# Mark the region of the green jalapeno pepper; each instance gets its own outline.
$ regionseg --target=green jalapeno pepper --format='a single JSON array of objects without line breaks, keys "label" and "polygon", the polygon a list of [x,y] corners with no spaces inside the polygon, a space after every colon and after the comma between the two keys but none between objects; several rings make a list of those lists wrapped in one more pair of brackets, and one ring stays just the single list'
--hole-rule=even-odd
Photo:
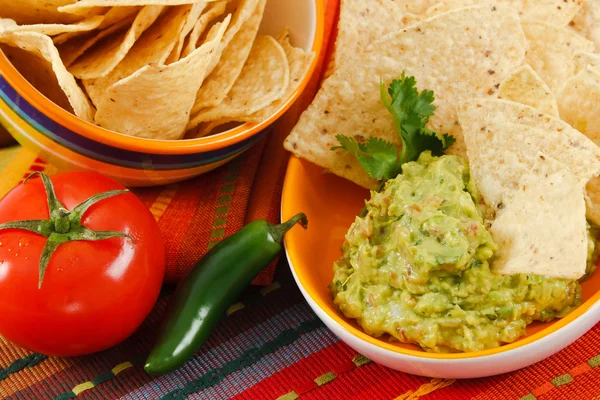
[{"label": "green jalapeno pepper", "polygon": [[282,241],[286,232],[299,222],[306,228],[307,220],[305,214],[301,213],[282,224],[274,225],[262,220],[254,221],[213,247],[194,267],[178,287],[170,300],[165,317],[159,331],[156,343],[149,356],[145,365],[146,372],[155,375],[167,373],[181,366],[193,356],[207,339],[225,312],[260,271],[276,258],[282,248]]}]

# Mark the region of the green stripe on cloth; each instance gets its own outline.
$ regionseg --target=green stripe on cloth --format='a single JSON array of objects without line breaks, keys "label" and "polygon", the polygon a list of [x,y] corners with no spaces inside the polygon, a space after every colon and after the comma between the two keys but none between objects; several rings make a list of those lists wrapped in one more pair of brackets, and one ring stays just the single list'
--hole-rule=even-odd
[{"label": "green stripe on cloth", "polygon": [[250,366],[268,354],[275,352],[281,348],[291,344],[295,341],[299,339],[301,335],[325,326],[319,319],[313,319],[302,323],[296,330],[290,329],[284,331],[273,340],[258,348],[254,348],[247,351],[237,358],[226,364],[221,369],[212,369],[200,377],[188,383],[183,388],[172,391],[160,399],[165,400],[182,400],[186,399],[187,395],[198,392],[205,389],[216,385],[225,379],[229,375],[237,371]]},{"label": "green stripe on cloth", "polygon": [[0,381],[6,379],[10,374],[15,373],[24,369],[32,367],[47,359],[48,357],[41,354],[33,353],[23,358],[15,360],[11,365],[4,369],[0,369]]},{"label": "green stripe on cloth", "polygon": [[93,389],[97,386],[114,378],[121,373],[126,370],[144,362],[146,358],[146,355],[136,356],[132,362],[127,361],[119,364],[110,370],[95,377],[89,381],[79,384],[70,391],[63,393],[55,398],[54,400],[66,400],[75,398],[81,393],[88,390]]}]

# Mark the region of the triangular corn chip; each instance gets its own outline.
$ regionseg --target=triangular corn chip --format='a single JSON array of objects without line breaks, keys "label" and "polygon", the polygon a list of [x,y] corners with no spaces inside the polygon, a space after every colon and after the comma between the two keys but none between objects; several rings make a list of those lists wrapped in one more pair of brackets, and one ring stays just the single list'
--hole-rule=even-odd
[{"label": "triangular corn chip", "polygon": [[59,84],[65,93],[76,115],[81,118],[88,121],[93,122],[94,116],[94,110],[85,94],[79,86],[74,78],[66,69],[55,46],[50,37],[36,32],[14,32],[13,31],[0,31],[0,43],[4,43],[8,45],[17,47],[41,57],[52,64],[52,68],[57,78]]},{"label": "triangular corn chip", "polygon": [[532,68],[526,64],[511,73],[500,85],[498,93],[499,98],[516,102],[538,109],[543,112],[558,117],[559,115],[556,99],[546,84]]},{"label": "triangular corn chip", "polygon": [[575,73],[575,63],[574,58],[576,53],[583,52],[589,52],[593,50],[594,44],[569,29],[556,27],[544,22],[523,22],[522,26],[529,43],[529,48],[527,54],[527,61],[536,72],[546,83],[554,93],[558,92],[567,79],[568,79]]},{"label": "triangular corn chip", "polygon": [[250,115],[263,109],[283,97],[289,84],[289,65],[283,48],[272,36],[259,35],[256,39],[239,77],[222,103],[215,107],[206,109],[194,116],[189,129],[195,126],[200,122],[211,121],[223,119],[240,120],[245,116]]},{"label": "triangular corn chip", "polygon": [[141,9],[129,30],[113,38],[109,41],[104,41],[101,45],[96,46],[86,53],[75,63],[69,67],[69,71],[76,77],[80,79],[95,79],[103,77],[107,75],[121,62],[143,33],[147,29],[157,20],[164,8],[163,6],[146,6]]},{"label": "triangular corn chip", "polygon": [[96,122],[103,127],[134,136],[158,139],[179,139],[184,135],[190,112],[198,89],[201,85],[212,57],[218,52],[217,48],[220,44],[230,19],[229,15],[223,22],[215,25],[211,30],[205,43],[186,58],[169,65],[148,65],[108,88],[109,100],[100,103],[96,116]]},{"label": "triangular corn chip", "polygon": [[587,257],[587,224],[585,216],[585,203],[583,197],[583,186],[569,168],[546,154],[539,153],[532,157],[532,169],[521,177],[516,188],[504,198],[504,207],[491,225],[490,232],[498,248],[494,255],[491,267],[494,272],[502,274],[513,274],[522,273],[577,280],[585,274]]}]

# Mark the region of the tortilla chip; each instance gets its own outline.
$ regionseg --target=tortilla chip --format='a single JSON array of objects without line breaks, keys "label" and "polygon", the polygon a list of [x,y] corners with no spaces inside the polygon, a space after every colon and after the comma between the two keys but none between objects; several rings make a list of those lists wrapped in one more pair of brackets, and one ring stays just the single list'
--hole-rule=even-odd
[{"label": "tortilla chip", "polygon": [[559,106],[561,118],[575,128],[583,133],[598,145],[600,145],[600,71],[589,66],[567,81],[559,93]]},{"label": "tortilla chip", "polygon": [[[595,143],[600,146],[600,71],[589,66],[581,71],[574,77],[569,79],[559,93],[559,106],[561,118],[572,126],[580,131]],[[600,178],[595,178],[587,184],[588,204],[588,219],[596,224],[600,224]]]},{"label": "tortilla chip", "polygon": [[284,49],[275,39],[269,36],[259,35],[256,39],[246,62],[238,79],[223,102],[218,106],[204,110],[194,116],[188,127],[189,130],[201,122],[219,120],[223,119],[238,120],[244,116],[252,114],[261,110],[283,97],[289,84],[290,73],[289,66]]},{"label": "tortilla chip", "polygon": [[96,43],[104,38],[122,30],[129,26],[134,20],[130,18],[113,25],[110,27],[101,31],[94,31],[70,40],[63,44],[57,45],[60,54],[64,64],[67,68],[89,49],[96,44]]},{"label": "tortilla chip", "polygon": [[128,19],[134,18],[137,13],[143,8],[140,6],[125,6],[121,7],[110,7],[104,14],[104,20],[98,28],[99,29],[104,29]]},{"label": "tortilla chip", "polygon": [[403,13],[409,13],[418,15],[424,13],[431,7],[439,2],[439,0],[393,0]]},{"label": "tortilla chip", "polygon": [[164,8],[163,6],[145,6],[137,15],[132,25],[129,30],[113,38],[109,41],[103,41],[101,45],[95,47],[86,53],[75,63],[69,67],[69,71],[76,77],[80,79],[95,79],[103,77],[109,74],[125,57],[130,50],[146,29],[147,29],[157,20]]},{"label": "tortilla chip", "polygon": [[188,16],[188,18],[181,31],[178,38],[177,43],[167,60],[167,64],[178,61],[180,58],[186,37],[191,32],[207,5],[205,2],[199,2],[201,3],[194,4]]},{"label": "tortilla chip", "polygon": [[193,129],[187,131],[184,137],[186,139],[194,139],[217,134],[222,133],[234,128],[240,124],[239,122],[228,120],[215,120],[217,121],[212,121],[201,123]]},{"label": "tortilla chip", "polygon": [[409,25],[405,19],[406,14],[402,10],[401,6],[390,0],[367,1],[361,0],[342,0],[340,7],[340,15],[338,25],[338,34],[336,39],[333,63],[336,69],[345,62],[350,63],[358,58],[369,44],[386,34],[397,31],[403,27]]},{"label": "tortilla chip", "polygon": [[502,208],[501,204],[506,193],[514,191],[523,175],[530,171],[533,165],[531,155],[542,152],[569,166],[583,187],[591,178],[600,174],[600,148],[584,135],[561,120],[524,105],[503,100],[485,99],[473,99],[462,103],[459,107],[458,112],[465,140],[472,175],[486,204],[495,209]]},{"label": "tortilla chip", "polygon": [[595,43],[596,50],[600,52],[600,0],[585,0],[582,8],[578,14],[574,18],[571,25],[574,29],[589,40]]},{"label": "tortilla chip", "polygon": [[575,74],[577,74],[583,70],[584,70],[589,66],[593,68],[600,68],[600,54],[587,52],[582,52],[580,53],[576,53],[574,58],[575,66]]},{"label": "tortilla chip", "polygon": [[96,115],[96,123],[106,128],[115,130],[125,134],[141,137],[157,139],[179,139],[183,136],[197,91],[204,79],[210,60],[216,53],[230,20],[229,15],[222,23],[218,23],[212,28],[205,43],[188,57],[170,65],[147,65],[130,76],[111,86],[108,90],[109,101],[101,102]]},{"label": "tortilla chip", "polygon": [[57,35],[52,38],[55,45],[58,45],[63,44],[72,39],[86,35],[90,33],[89,31],[85,31],[81,32],[77,31],[79,32],[68,32],[62,33]]},{"label": "tortilla chip", "polygon": [[198,41],[209,24],[215,19],[223,14],[226,10],[227,2],[221,1],[210,4],[208,9],[196,22],[187,40],[187,43],[183,52],[183,57],[185,57],[193,52],[197,47]]},{"label": "tortilla chip", "polygon": [[523,22],[522,26],[529,43],[529,47],[526,59],[531,66],[546,83],[555,95],[562,86],[575,72],[575,63],[574,58],[576,53],[583,52],[589,52],[593,50],[594,44],[570,30],[566,28],[558,28],[546,23],[540,22]]},{"label": "tortilla chip", "polygon": [[26,80],[51,101],[70,112],[73,112],[72,108],[65,93],[59,84],[55,73],[52,68],[52,64],[38,54],[28,52],[17,47],[12,47],[5,44],[0,44],[0,48],[12,64]]},{"label": "tortilla chip", "polygon": [[[102,31],[116,24],[122,23],[124,20],[132,21],[135,16],[142,7],[112,7],[107,9],[105,14],[101,14],[104,18],[100,25],[96,28],[97,32]],[[57,45],[63,44],[70,40],[78,37],[87,36],[87,32],[66,32],[53,37],[53,42]]]},{"label": "tortilla chip", "polygon": [[592,223],[596,225],[600,225],[600,177],[593,177],[587,184],[585,189],[586,191],[586,218]]},{"label": "tortilla chip", "polygon": [[18,24],[14,20],[6,18],[0,18],[0,30],[11,29],[18,26]]},{"label": "tortilla chip", "polygon": [[188,5],[203,2],[211,2],[217,0],[80,0],[76,2],[71,1],[68,3],[74,3],[57,8],[60,12],[78,15],[86,15],[89,13],[89,9],[100,7],[112,7],[135,6],[147,6],[152,5],[169,6]]},{"label": "tortilla chip", "polygon": [[50,37],[36,32],[15,32],[14,31],[0,31],[0,43],[4,43],[10,46],[17,47],[34,54],[46,60],[52,64],[52,68],[59,84],[65,93],[74,111],[77,116],[93,123],[94,111],[86,95],[78,85],[74,77],[66,69],[55,46]]},{"label": "tortilla chip", "polygon": [[490,228],[490,232],[498,247],[491,265],[493,271],[502,274],[514,274],[523,273],[577,280],[585,274],[587,257],[587,225],[585,215],[585,204],[583,198],[583,186],[577,177],[563,164],[546,154],[538,153],[536,157],[532,157],[532,169],[521,177],[516,189],[505,197],[503,209]]},{"label": "tortilla chip", "polygon": [[369,177],[354,157],[342,151],[331,152],[330,148],[338,144],[335,135],[340,134],[380,137],[400,147],[401,143],[390,114],[381,103],[379,87],[381,78],[387,83],[400,77],[404,70],[408,76],[414,76],[421,90],[426,88],[435,92],[437,110],[427,126],[433,131],[455,135],[457,142],[450,150],[455,154],[464,154],[464,144],[456,113],[456,104],[462,100],[475,97],[497,95],[496,87],[512,70],[523,64],[526,48],[526,40],[520,28],[520,22],[517,12],[506,7],[485,5],[471,7],[446,13],[413,25],[373,43],[362,55],[359,63],[341,68],[325,81],[312,104],[303,114],[285,143],[286,149],[341,176],[367,188],[377,188],[377,182]]},{"label": "tortilla chip", "polygon": [[289,66],[290,75],[289,84],[286,91],[280,100],[274,102],[266,108],[244,117],[241,121],[250,122],[262,122],[279,110],[289,99],[298,88],[307,74],[314,59],[315,54],[311,52],[306,52],[302,49],[293,47],[290,42],[289,32],[286,30],[276,38],[284,49]]},{"label": "tortilla chip", "polygon": [[223,40],[224,44],[222,52],[218,57],[217,63],[209,67],[209,75],[198,93],[193,109],[191,114],[196,114],[202,109],[219,105],[225,98],[239,76],[249,54],[260,25],[267,0],[241,0],[236,10],[229,28]]},{"label": "tortilla chip", "polygon": [[[267,119],[277,112],[289,99],[298,88],[302,81],[305,77],[315,56],[313,52],[309,53],[299,48],[293,47],[290,42],[289,32],[286,28],[277,38],[278,43],[283,47],[289,64],[290,76],[288,88],[282,98],[274,102],[267,107],[252,114],[239,116],[235,119],[231,117],[210,122],[209,124],[198,132],[200,136],[196,135],[195,137],[199,137],[204,136],[211,132],[217,127],[233,121],[242,122],[261,122]],[[198,123],[192,120],[188,126],[188,128],[192,127]]]},{"label": "tortilla chip", "polygon": [[[499,0],[494,3],[511,7],[517,10],[523,21],[541,21],[556,26],[567,26],[574,16],[579,12],[582,7],[583,0]],[[481,0],[444,0],[428,9],[424,14],[428,17],[457,8],[478,4],[480,4]]]},{"label": "tortilla chip", "polygon": [[157,21],[148,29],[144,33],[137,41],[125,57],[109,74],[104,77],[96,79],[83,80],[84,86],[93,103],[98,107],[102,101],[110,101],[107,96],[107,89],[118,81],[129,76],[141,68],[149,64],[163,64],[175,45],[175,41],[185,22],[191,6],[183,6],[171,7],[159,17]]},{"label": "tortilla chip", "polygon": [[92,17],[70,24],[62,24],[50,23],[42,24],[18,25],[4,26],[3,29],[19,32],[35,32],[50,36],[57,35],[63,33],[86,32],[97,28],[101,24],[104,19],[104,16],[92,16]]},{"label": "tortilla chip", "polygon": [[501,83],[499,89],[499,98],[527,105],[548,114],[559,117],[558,108],[556,100],[549,88],[530,66],[526,64],[516,70]]},{"label": "tortilla chip", "polygon": [[81,17],[62,13],[56,10],[58,7],[68,5],[76,2],[76,0],[0,0],[0,17],[14,19],[19,25],[28,24],[61,23],[62,24],[73,23],[82,19]]}]

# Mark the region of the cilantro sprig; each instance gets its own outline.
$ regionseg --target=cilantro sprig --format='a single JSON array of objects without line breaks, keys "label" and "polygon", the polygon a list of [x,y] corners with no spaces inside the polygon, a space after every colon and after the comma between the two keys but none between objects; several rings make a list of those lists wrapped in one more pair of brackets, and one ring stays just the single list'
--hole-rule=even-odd
[{"label": "cilantro sprig", "polygon": [[379,138],[372,137],[363,143],[358,142],[352,137],[341,135],[335,135],[340,145],[332,147],[331,150],[343,149],[354,155],[365,170],[372,178],[379,180],[386,180],[393,179],[402,172],[402,165],[408,162],[417,160],[421,153],[428,150],[434,155],[440,155],[455,142],[455,138],[447,134],[439,134],[426,128],[429,118],[434,115],[436,108],[434,104],[434,92],[429,90],[418,91],[415,78],[406,76],[403,71],[401,79],[392,81],[387,92],[383,80],[380,84],[380,93],[382,102],[392,115],[396,128],[402,142],[402,149],[400,153],[392,143]]}]

